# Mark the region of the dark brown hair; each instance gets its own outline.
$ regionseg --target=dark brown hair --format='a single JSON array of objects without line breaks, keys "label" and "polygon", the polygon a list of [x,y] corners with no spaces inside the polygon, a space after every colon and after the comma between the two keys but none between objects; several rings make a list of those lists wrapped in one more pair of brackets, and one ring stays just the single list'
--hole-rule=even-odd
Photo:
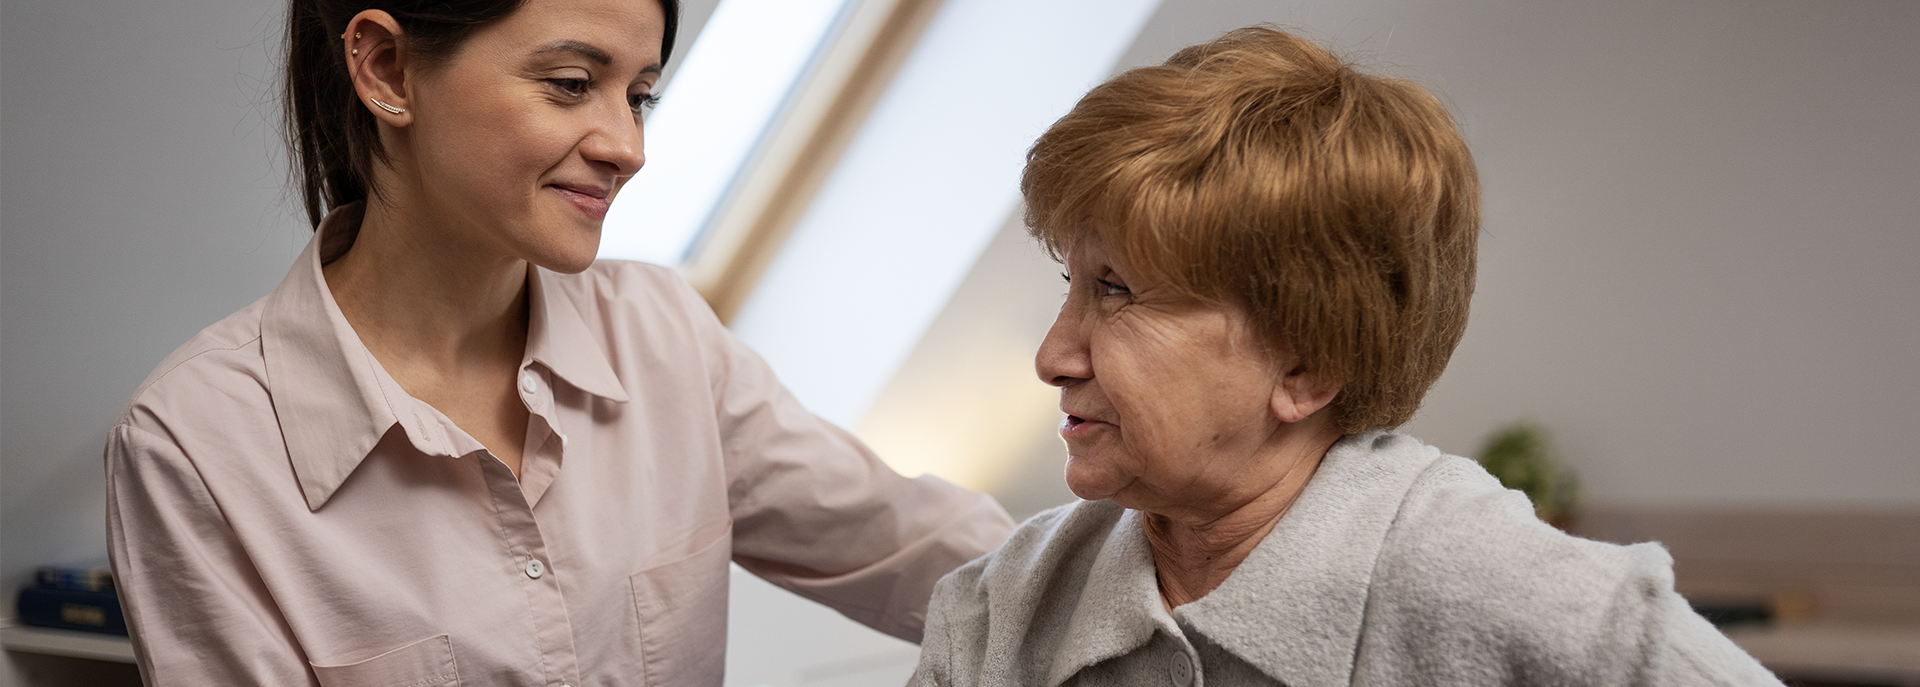
[{"label": "dark brown hair", "polygon": [[[339,38],[348,22],[362,10],[379,9],[388,12],[400,24],[407,51],[430,64],[452,56],[474,30],[510,15],[524,4],[525,0],[292,0],[289,5],[284,82],[284,124],[293,174],[300,183],[303,205],[311,224],[316,227],[329,209],[368,198],[373,160],[384,157],[374,117],[360,103],[344,63]],[[678,23],[679,0],[659,0],[666,18],[660,56],[663,66],[671,55]]]},{"label": "dark brown hair", "polygon": [[1295,355],[1306,369],[1341,387],[1329,409],[1343,433],[1398,426],[1412,418],[1428,388],[1439,378],[1464,331],[1474,282],[1479,185],[1471,155],[1442,104],[1414,83],[1364,74],[1310,41],[1273,28],[1251,26],[1178,52],[1162,66],[1133,69],[1095,88],[1030,149],[1022,184],[1030,233],[1058,259],[1078,237],[1094,231],[1139,273],[1203,302],[1245,308],[1257,336],[1275,353]]}]

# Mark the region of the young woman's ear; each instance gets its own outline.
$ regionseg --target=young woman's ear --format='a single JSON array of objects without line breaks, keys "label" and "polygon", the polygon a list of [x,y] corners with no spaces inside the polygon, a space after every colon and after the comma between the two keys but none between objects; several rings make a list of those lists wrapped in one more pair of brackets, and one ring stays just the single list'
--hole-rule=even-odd
[{"label": "young woman's ear", "polygon": [[350,20],[342,37],[342,47],[354,87],[363,105],[381,122],[397,127],[407,126],[412,122],[406,66],[396,40],[402,31],[397,21],[384,10],[364,10]]}]

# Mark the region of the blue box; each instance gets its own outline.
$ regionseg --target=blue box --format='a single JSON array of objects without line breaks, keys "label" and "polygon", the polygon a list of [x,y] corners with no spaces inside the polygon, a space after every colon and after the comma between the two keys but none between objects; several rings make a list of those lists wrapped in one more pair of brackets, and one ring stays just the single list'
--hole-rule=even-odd
[{"label": "blue box", "polygon": [[18,600],[18,616],[21,623],[26,625],[112,634],[127,636],[128,632],[120,602],[113,591],[89,591],[62,589],[25,588],[21,591]]}]

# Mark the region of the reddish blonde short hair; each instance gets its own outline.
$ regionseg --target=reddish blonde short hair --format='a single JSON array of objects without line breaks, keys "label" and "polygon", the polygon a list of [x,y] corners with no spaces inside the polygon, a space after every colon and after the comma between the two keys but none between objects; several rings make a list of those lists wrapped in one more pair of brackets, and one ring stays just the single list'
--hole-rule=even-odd
[{"label": "reddish blonde short hair", "polygon": [[1365,74],[1311,42],[1273,28],[1251,26],[1182,50],[1161,66],[1132,69],[1093,89],[1031,148],[1021,185],[1031,234],[1058,259],[1084,234],[1095,230],[1132,269],[1205,302],[1245,307],[1256,333],[1274,352],[1297,356],[1304,367],[1341,387],[1330,408],[1343,432],[1395,427],[1411,419],[1427,390],[1441,375],[1466,326],[1475,273],[1479,184],[1471,156],[1442,103],[1412,82]]}]

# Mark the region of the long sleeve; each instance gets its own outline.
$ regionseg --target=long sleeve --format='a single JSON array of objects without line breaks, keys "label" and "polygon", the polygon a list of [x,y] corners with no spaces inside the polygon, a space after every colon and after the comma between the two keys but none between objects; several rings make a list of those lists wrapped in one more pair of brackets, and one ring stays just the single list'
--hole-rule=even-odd
[{"label": "long sleeve", "polygon": [[148,685],[316,685],[284,619],[188,457],[169,441],[125,424],[114,427],[105,450],[110,555],[138,659]]},{"label": "long sleeve", "polygon": [[1385,682],[1407,681],[1458,684],[1681,685],[1779,685],[1778,680],[1692,610],[1675,590],[1671,558],[1659,544],[1616,545],[1570,537],[1537,520],[1525,495],[1504,489],[1475,463],[1450,457],[1435,462],[1401,504],[1396,522],[1373,573],[1360,676]]},{"label": "long sleeve", "polygon": [[781,384],[762,359],[713,322],[707,332],[715,373],[715,393],[734,520],[734,561],[768,581],[830,606],[858,621],[907,641],[920,641],[928,600],[939,577],[1001,544],[1014,524],[997,502],[928,475],[911,480],[895,473],[851,434],[807,412]]},{"label": "long sleeve", "polygon": [[1649,663],[1658,669],[1644,683],[1655,685],[1723,685],[1730,686],[1779,685],[1779,680],[1690,607],[1683,598],[1669,590],[1663,597],[1659,614],[1665,629],[1665,641],[1657,648],[1664,656]]}]

